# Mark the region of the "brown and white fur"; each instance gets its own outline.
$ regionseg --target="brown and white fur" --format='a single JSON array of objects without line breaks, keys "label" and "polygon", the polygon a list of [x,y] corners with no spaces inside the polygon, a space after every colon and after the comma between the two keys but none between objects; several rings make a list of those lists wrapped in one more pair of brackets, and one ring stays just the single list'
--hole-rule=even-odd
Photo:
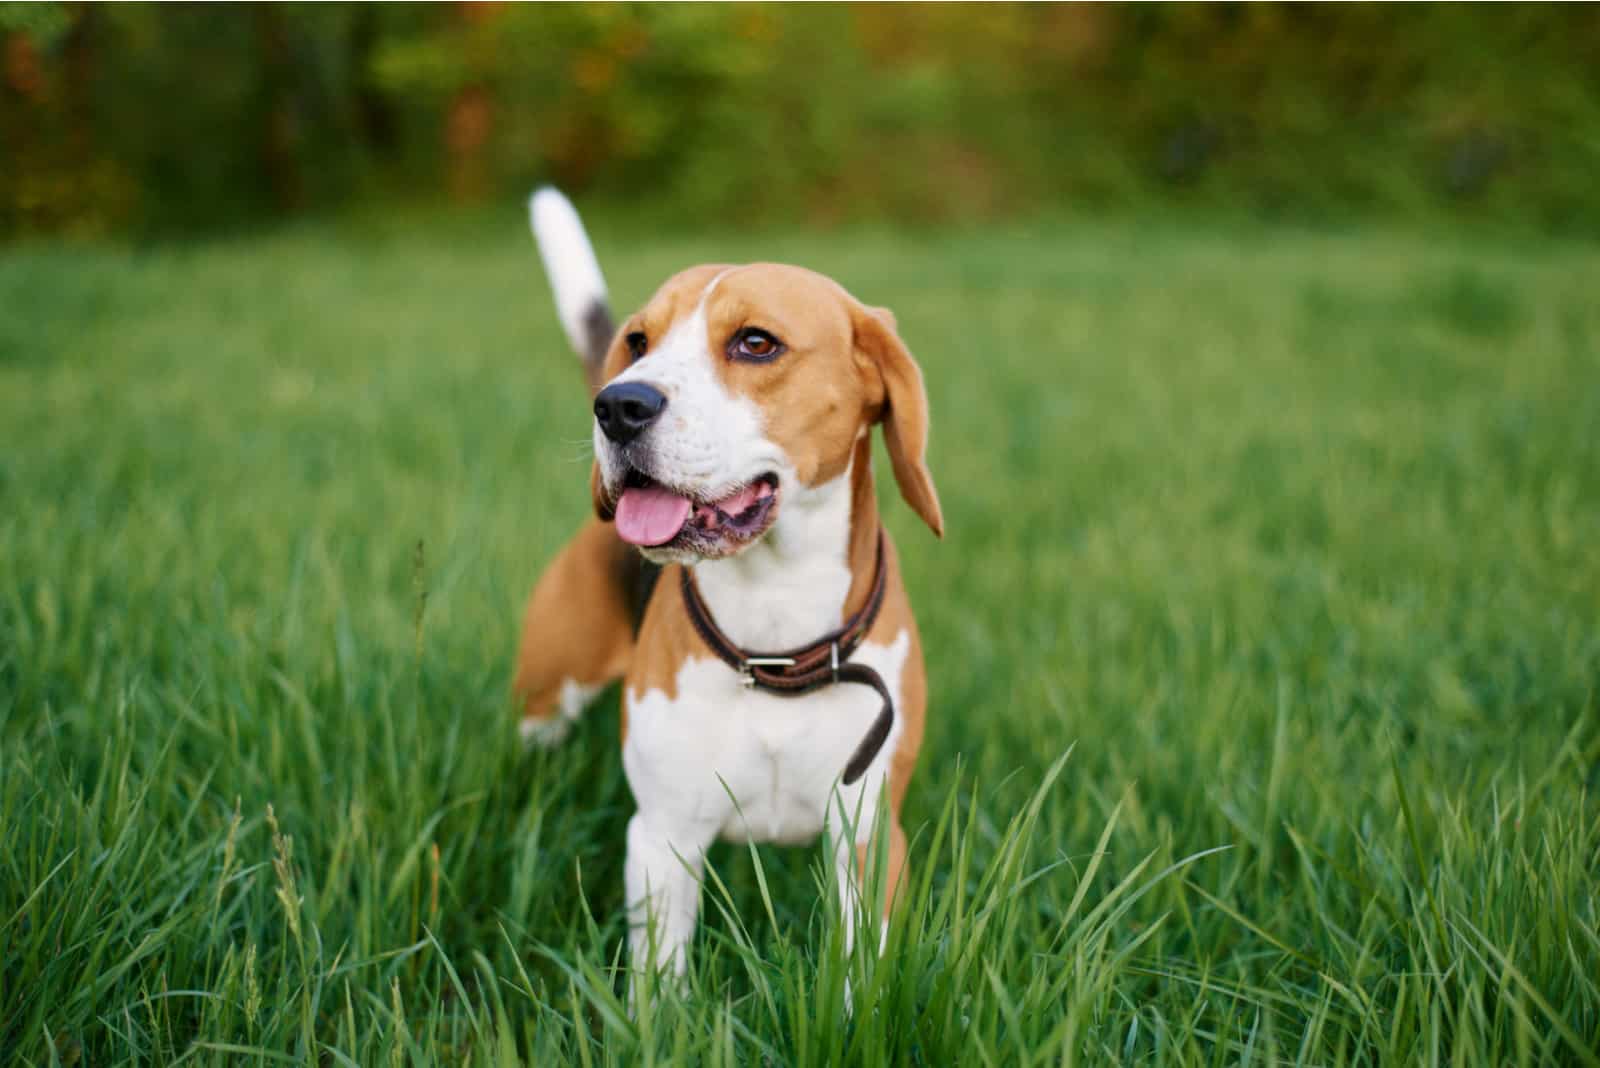
[{"label": "brown and white fur", "polygon": [[[878,670],[892,693],[896,717],[889,738],[859,781],[843,787],[841,772],[879,711],[880,697],[866,686],[837,684],[794,698],[750,689],[699,640],[686,615],[677,569],[689,567],[718,626],[745,650],[778,650],[814,642],[862,606],[870,590],[880,521],[873,480],[870,428],[881,424],[900,492],[935,534],[943,535],[939,501],[924,459],[929,415],[920,372],[888,311],[864,306],[833,281],[801,268],[771,264],[697,266],[670,278],[643,307],[612,331],[602,276],[576,213],[562,195],[546,188],[530,203],[534,228],[568,336],[585,361],[592,393],[620,383],[643,383],[664,397],[665,407],[636,438],[619,445],[596,422],[591,487],[596,513],[551,563],[532,593],[525,615],[514,686],[527,739],[557,741],[588,700],[614,679],[622,679],[622,761],[638,807],[627,829],[626,883],[633,965],[682,972],[698,912],[704,857],[714,839],[802,844],[829,830],[848,937],[881,800],[888,802],[886,906],[906,873],[900,811],[923,735],[926,694],[922,652],[892,540],[885,540],[886,595],[879,617],[853,658]],[[636,548],[621,541],[613,517],[630,486],[643,481],[692,500],[693,514],[672,542]],[[638,554],[665,566],[637,628],[633,616]],[[765,485],[742,524],[710,507]],[[772,360],[749,359],[751,330],[782,347]]]}]

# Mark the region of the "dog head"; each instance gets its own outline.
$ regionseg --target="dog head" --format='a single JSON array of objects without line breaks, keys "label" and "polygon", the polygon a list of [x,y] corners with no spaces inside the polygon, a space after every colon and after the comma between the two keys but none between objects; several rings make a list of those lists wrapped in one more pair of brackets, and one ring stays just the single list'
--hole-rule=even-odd
[{"label": "dog head", "polygon": [[864,306],[828,278],[793,266],[697,266],[672,278],[618,330],[604,361],[605,386],[595,398],[593,497],[597,514],[616,523],[617,534],[657,562],[729,557],[770,531],[787,499],[830,482],[847,471],[857,440],[881,422],[899,490],[916,513],[940,536],[943,530],[939,501],[924,459],[929,417],[920,369],[898,336],[891,312]]}]

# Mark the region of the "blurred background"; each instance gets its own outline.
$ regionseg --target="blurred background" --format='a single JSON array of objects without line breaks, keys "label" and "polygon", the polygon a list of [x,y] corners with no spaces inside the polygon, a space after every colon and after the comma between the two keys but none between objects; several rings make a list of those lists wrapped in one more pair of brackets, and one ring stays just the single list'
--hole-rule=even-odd
[{"label": "blurred background", "polygon": [[[177,5],[0,4],[0,1064],[293,1063],[641,1063],[1227,1063],[1592,1065],[1600,1021],[1600,93],[1600,6]],[[620,312],[688,264],[765,259],[807,264],[894,313],[926,376],[947,540],[936,541],[879,481],[928,661],[929,727],[904,812],[919,887],[895,967],[854,972],[873,1007],[847,1013],[822,851],[719,847],[688,1001],[630,1023],[616,972],[627,933],[620,845],[631,817],[614,687],[556,753],[522,751],[508,693],[523,598],[589,510],[592,416],[529,240],[522,198],[548,180],[581,206]],[[1039,795],[1052,759],[1076,745],[1062,779]]]},{"label": "blurred background", "polygon": [[503,200],[552,179],[593,206],[611,202],[666,219],[817,225],[856,220],[954,224],[1051,213],[1194,206],[1317,223],[1367,216],[1448,217],[1589,234],[1600,232],[1600,8],[1586,5],[1038,6],[497,5],[484,3],[203,6],[1,3],[0,236],[198,231],[357,207],[421,207]]}]

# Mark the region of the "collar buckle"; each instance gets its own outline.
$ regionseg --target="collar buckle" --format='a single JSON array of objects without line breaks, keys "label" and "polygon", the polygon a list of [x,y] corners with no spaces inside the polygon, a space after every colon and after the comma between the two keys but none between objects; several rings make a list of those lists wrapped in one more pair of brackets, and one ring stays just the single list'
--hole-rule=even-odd
[{"label": "collar buckle", "polygon": [[757,657],[745,657],[741,664],[739,672],[741,683],[744,688],[753,688],[757,682],[753,670],[758,667],[793,667],[797,661],[791,657]]}]

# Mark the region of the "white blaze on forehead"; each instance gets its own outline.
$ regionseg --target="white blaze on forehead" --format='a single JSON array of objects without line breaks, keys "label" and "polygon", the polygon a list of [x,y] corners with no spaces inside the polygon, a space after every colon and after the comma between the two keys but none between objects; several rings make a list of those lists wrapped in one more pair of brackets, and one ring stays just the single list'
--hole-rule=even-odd
[{"label": "white blaze on forehead", "polygon": [[[641,382],[655,387],[668,399],[660,420],[648,430],[641,443],[649,450],[651,474],[658,481],[703,500],[715,500],[728,495],[765,472],[776,471],[784,482],[793,474],[786,454],[764,436],[764,412],[753,401],[728,390],[717,375],[716,361],[723,357],[708,335],[707,304],[718,282],[735,268],[722,271],[707,284],[693,313],[672,326],[664,338],[651,342],[645,356],[616,377],[612,382]],[[594,432],[595,449],[604,473],[609,479],[619,474],[610,445],[596,425]]]},{"label": "white blaze on forehead", "polygon": [[729,267],[718,273],[712,278],[703,291],[697,310],[702,313],[711,295],[721,280],[739,268]]}]

